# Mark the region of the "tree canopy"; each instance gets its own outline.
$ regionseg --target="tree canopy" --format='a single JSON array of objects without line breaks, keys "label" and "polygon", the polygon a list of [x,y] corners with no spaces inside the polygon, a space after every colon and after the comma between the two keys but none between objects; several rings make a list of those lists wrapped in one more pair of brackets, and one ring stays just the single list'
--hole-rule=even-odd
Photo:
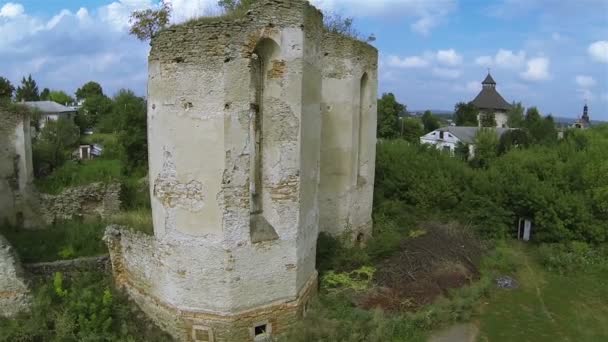
[{"label": "tree canopy", "polygon": [[157,33],[168,25],[171,15],[172,8],[169,2],[162,1],[159,9],[147,9],[135,11],[131,14],[130,21],[131,26],[130,33],[135,36],[141,41],[145,41],[149,40],[157,34]]},{"label": "tree canopy", "polygon": [[24,76],[20,84],[16,91],[16,101],[36,101],[40,100],[39,90],[36,81],[32,78],[31,73],[26,80]]},{"label": "tree canopy", "polygon": [[392,93],[384,93],[378,101],[378,121],[377,134],[379,138],[394,138],[398,137],[400,133],[399,118],[406,114],[406,106],[398,102],[394,94]]},{"label": "tree canopy", "polygon": [[454,121],[457,126],[471,126],[475,127],[479,125],[477,119],[478,112],[477,108],[471,103],[458,102],[455,107]]},{"label": "tree canopy", "polygon": [[431,111],[427,110],[428,111],[425,111],[421,119],[424,127],[424,133],[427,133],[435,130],[439,128],[440,128],[440,123],[438,118],[433,115]]},{"label": "tree canopy", "polygon": [[99,83],[92,81],[90,81],[86,83],[81,87],[77,89],[75,94],[77,100],[84,100],[90,97],[95,96],[104,96],[103,89]]},{"label": "tree canopy", "polygon": [[0,99],[11,99],[15,90],[14,86],[13,86],[9,80],[3,77],[0,77]]}]

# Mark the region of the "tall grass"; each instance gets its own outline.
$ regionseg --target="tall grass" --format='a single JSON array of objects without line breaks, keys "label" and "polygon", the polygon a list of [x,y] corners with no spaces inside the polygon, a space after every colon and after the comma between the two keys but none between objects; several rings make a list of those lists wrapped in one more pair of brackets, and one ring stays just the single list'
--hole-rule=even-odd
[{"label": "tall grass", "polygon": [[65,164],[56,170],[49,176],[43,179],[39,179],[35,182],[38,190],[45,193],[56,194],[60,193],[68,187],[84,185],[96,182],[103,182],[107,183],[119,180],[121,176],[122,163],[118,160],[105,160],[100,159],[80,162],[70,161]]}]

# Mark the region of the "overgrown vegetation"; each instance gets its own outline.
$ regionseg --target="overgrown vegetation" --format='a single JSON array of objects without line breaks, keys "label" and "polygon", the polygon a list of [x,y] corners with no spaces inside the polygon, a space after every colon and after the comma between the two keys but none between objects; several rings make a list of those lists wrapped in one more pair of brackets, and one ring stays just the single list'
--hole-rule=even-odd
[{"label": "overgrown vegetation", "polygon": [[129,303],[125,295],[115,290],[110,277],[96,273],[83,273],[68,279],[60,273],[56,273],[54,278],[36,286],[32,312],[12,320],[0,319],[0,341],[12,342],[17,341],[157,341],[169,341],[172,339],[146,319],[144,315]]}]

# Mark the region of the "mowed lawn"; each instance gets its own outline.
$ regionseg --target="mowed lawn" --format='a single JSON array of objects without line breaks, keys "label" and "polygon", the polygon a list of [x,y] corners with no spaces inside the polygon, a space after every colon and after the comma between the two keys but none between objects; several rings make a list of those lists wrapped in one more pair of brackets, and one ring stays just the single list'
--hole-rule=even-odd
[{"label": "mowed lawn", "polygon": [[521,288],[514,290],[495,290],[491,297],[483,304],[478,319],[480,330],[479,341],[495,342],[500,341],[532,342],[585,341],[608,341],[608,271],[590,271],[561,275],[557,273],[544,270],[533,257],[532,248],[520,245],[514,245],[520,264],[517,276]]}]

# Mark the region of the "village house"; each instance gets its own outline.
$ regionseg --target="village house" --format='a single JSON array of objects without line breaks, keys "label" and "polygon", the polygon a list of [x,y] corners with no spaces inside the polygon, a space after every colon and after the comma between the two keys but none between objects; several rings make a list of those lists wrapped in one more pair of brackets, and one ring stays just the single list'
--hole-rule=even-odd
[{"label": "village house", "polygon": [[[477,127],[447,126],[449,127],[443,127],[428,133],[420,138],[420,143],[433,145],[438,149],[454,155],[458,145],[461,144],[468,146],[468,157],[473,159],[475,152],[475,139],[477,134],[483,128]],[[498,138],[500,139],[504,133],[512,129],[499,127],[494,130],[496,133]]]},{"label": "village house", "polygon": [[496,89],[496,83],[488,71],[487,76],[482,83],[482,90],[471,103],[480,111],[477,117],[478,122],[478,126],[482,127],[482,121],[483,115],[490,114],[494,114],[494,118],[496,123],[496,127],[508,127],[508,118],[507,113],[511,107],[511,106],[501,95]]},{"label": "village house", "polygon": [[66,118],[72,120],[77,113],[77,109],[74,107],[70,107],[62,105],[53,101],[27,101],[23,104],[39,113],[40,113],[39,122],[40,130],[44,127],[47,122],[52,121],[56,121],[62,118]]}]

